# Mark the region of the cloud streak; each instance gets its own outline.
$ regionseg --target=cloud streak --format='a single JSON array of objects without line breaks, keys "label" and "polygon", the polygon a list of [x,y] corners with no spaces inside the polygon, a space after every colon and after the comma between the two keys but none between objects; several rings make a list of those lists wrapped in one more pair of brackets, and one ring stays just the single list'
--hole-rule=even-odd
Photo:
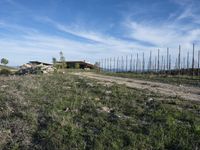
[{"label": "cloud streak", "polygon": [[[195,24],[200,23],[198,17],[200,17],[198,13],[198,9],[194,7],[194,3],[187,5],[189,1],[183,0],[185,1],[177,1],[176,4],[180,6],[180,10],[168,15],[169,19],[158,23],[150,19],[146,20],[138,19],[134,14],[133,16],[126,12],[126,16],[124,12],[121,19],[121,23],[118,27],[120,36],[116,36],[113,34],[102,32],[99,30],[91,30],[91,28],[80,23],[73,23],[64,24],[56,20],[54,20],[49,17],[42,17],[34,16],[36,23],[45,25],[49,29],[45,31],[38,27],[17,24],[0,20],[0,30],[2,30],[0,37],[0,50],[2,56],[10,58],[12,65],[24,63],[29,60],[43,60],[49,62],[51,61],[51,57],[57,56],[58,58],[59,51],[63,51],[67,59],[76,60],[80,60],[87,59],[93,62],[100,58],[111,57],[122,55],[128,55],[137,53],[145,52],[145,55],[149,54],[149,50],[157,50],[159,47],[163,52],[168,47],[173,50],[174,55],[176,55],[179,43],[184,47],[183,54],[189,49],[191,49],[192,42],[199,43],[200,31],[199,26]],[[14,6],[24,11],[32,12],[27,10],[25,6],[20,5],[14,1],[8,0],[9,3]],[[183,24],[182,22],[188,18],[192,20],[192,22]]]}]

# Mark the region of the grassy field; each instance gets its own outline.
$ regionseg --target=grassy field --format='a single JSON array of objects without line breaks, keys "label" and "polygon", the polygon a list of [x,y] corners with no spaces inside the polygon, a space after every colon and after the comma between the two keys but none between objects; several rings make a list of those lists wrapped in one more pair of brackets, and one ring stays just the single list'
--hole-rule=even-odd
[{"label": "grassy field", "polygon": [[148,74],[132,73],[114,73],[104,72],[100,72],[107,75],[114,76],[130,78],[141,79],[141,80],[154,81],[165,83],[173,84],[178,85],[186,85],[200,87],[200,76],[195,76],[191,77],[193,76],[179,75],[165,75],[159,74],[161,75],[152,74]]},{"label": "grassy field", "polygon": [[87,149],[85,150],[95,149],[99,150],[104,149],[187,149],[200,149],[200,104],[197,102],[188,101],[177,98],[167,97],[147,91],[128,88],[122,85],[108,84],[67,74],[56,74],[52,75],[42,75],[18,77],[0,77],[0,149],[11,149],[15,150],[19,149],[56,150],[72,150]]}]

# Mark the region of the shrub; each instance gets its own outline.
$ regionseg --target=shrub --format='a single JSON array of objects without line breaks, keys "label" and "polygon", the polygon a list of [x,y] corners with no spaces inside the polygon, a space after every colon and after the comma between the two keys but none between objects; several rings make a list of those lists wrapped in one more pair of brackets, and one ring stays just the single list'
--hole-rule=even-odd
[{"label": "shrub", "polygon": [[9,75],[13,73],[9,70],[7,69],[4,69],[0,70],[0,75]]}]

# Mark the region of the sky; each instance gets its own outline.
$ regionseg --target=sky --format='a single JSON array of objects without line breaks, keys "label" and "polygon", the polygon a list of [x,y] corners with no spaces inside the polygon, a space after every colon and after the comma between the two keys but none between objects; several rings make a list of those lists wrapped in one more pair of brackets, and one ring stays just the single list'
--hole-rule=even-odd
[{"label": "sky", "polygon": [[93,63],[103,58],[114,57],[139,53],[139,55],[144,52],[146,58],[151,50],[155,55],[158,48],[164,56],[168,47],[172,55],[177,56],[179,44],[182,49],[182,56],[186,55],[187,51],[192,49],[192,43],[195,43],[195,49],[199,50],[200,46],[200,0],[0,0],[0,58],[4,57],[9,59],[10,65],[17,66],[25,63],[31,60],[35,60],[47,62],[51,62],[53,57],[59,58],[59,52],[62,51],[64,53],[66,60],[85,60]]}]

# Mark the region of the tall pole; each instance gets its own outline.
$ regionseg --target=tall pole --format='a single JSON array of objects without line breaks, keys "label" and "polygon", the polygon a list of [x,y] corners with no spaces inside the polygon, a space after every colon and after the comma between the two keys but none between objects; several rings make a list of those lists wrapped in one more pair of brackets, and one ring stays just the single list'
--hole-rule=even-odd
[{"label": "tall pole", "polygon": [[162,57],[161,62],[161,71],[163,71],[163,63],[164,59],[162,55],[161,59]]},{"label": "tall pole", "polygon": [[116,72],[116,67],[115,60],[115,56],[113,62],[114,60],[113,64],[114,62],[113,71],[114,72]]},{"label": "tall pole", "polygon": [[159,55],[160,51],[158,48],[158,60],[157,69],[159,73],[160,67],[160,62],[159,57],[160,53]]},{"label": "tall pole", "polygon": [[178,61],[178,66],[179,74],[180,76],[181,63],[181,46],[179,44],[179,48]]},{"label": "tall pole", "polygon": [[123,57],[122,55],[121,64],[121,69],[123,73],[124,70],[124,64]]},{"label": "tall pole", "polygon": [[150,51],[149,66],[149,71],[151,71],[152,63],[152,51]]},{"label": "tall pole", "polygon": [[192,63],[192,75],[194,75],[194,56],[195,46],[193,42],[193,50]]},{"label": "tall pole", "polygon": [[105,59],[104,70],[107,71],[106,69],[107,67],[107,61],[105,57]]},{"label": "tall pole", "polygon": [[187,53],[187,73],[190,74],[190,69],[188,68],[190,68],[189,64],[190,66],[189,61],[189,50]]},{"label": "tall pole", "polygon": [[169,53],[169,72],[171,75],[171,55]]},{"label": "tall pole", "polygon": [[126,54],[126,73],[128,70],[128,56]]},{"label": "tall pole", "polygon": [[131,53],[130,65],[130,72],[132,72],[133,66],[133,60],[132,55]]},{"label": "tall pole", "polygon": [[200,75],[200,49],[198,52],[198,75]]},{"label": "tall pole", "polygon": [[136,66],[136,74],[138,71],[138,53],[137,53]]},{"label": "tall pole", "polygon": [[169,70],[169,48],[167,48],[167,70]]},{"label": "tall pole", "polygon": [[118,73],[119,71],[119,57],[117,57],[117,66],[116,69]]},{"label": "tall pole", "polygon": [[145,62],[144,53],[143,51],[143,55],[142,68],[142,69],[143,74],[145,70]]},{"label": "tall pole", "polygon": [[165,74],[166,65],[165,59],[165,57],[164,60],[164,68],[163,69]]},{"label": "tall pole", "polygon": [[157,57],[155,55],[155,60],[154,69],[156,73],[157,71]]},{"label": "tall pole", "polygon": [[107,69],[109,73],[109,58],[107,58]]}]

